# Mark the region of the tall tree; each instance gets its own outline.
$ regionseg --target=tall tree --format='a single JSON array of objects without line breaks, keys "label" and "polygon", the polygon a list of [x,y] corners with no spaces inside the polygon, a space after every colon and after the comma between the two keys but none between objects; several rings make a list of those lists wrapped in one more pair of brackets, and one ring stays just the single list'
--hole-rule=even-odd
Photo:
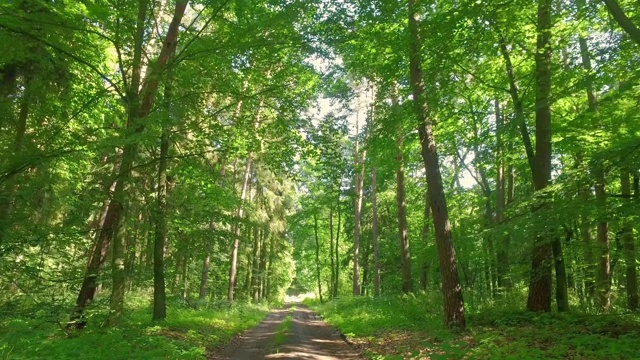
[{"label": "tall tree", "polygon": [[[550,102],[551,80],[551,54],[552,0],[539,0],[537,4],[537,41],[535,61],[536,97],[536,128],[535,161],[533,171],[534,186],[536,191],[540,192],[542,197],[547,197],[542,193],[549,184],[551,177],[551,117]],[[551,234],[538,234],[535,241],[532,258],[531,278],[529,286],[529,293],[527,303],[527,309],[531,311],[551,311],[551,281],[552,247],[550,239]]]},{"label": "tall tree", "polygon": [[425,95],[425,86],[422,74],[421,53],[422,43],[419,28],[419,14],[416,0],[408,0],[409,59],[409,78],[413,95],[414,110],[417,120],[421,149],[421,154],[425,165],[429,199],[429,204],[431,209],[441,274],[445,322],[448,326],[461,328],[465,327],[464,305],[460,281],[458,275],[455,250],[451,230],[439,162],[433,130],[433,122],[430,116],[428,104]]}]

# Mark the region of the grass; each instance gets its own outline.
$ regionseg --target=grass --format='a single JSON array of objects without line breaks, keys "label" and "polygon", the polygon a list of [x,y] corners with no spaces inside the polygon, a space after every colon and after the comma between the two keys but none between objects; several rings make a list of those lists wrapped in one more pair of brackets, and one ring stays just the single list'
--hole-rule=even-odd
[{"label": "grass", "polygon": [[440,303],[436,295],[417,295],[374,298],[363,297],[342,299],[322,304],[312,301],[307,303],[324,317],[327,322],[338,328],[370,359],[560,359],[640,359],[640,315],[590,315],[566,313],[531,313],[499,305],[483,309],[469,309],[467,319],[467,331],[454,335],[443,326]]},{"label": "grass", "polygon": [[64,332],[56,318],[35,315],[30,317],[23,316],[10,318],[5,314],[0,320],[0,360],[48,359],[205,359],[208,352],[216,347],[229,341],[236,333],[256,325],[262,320],[268,311],[268,305],[237,304],[231,305],[221,303],[194,309],[177,302],[171,302],[168,307],[167,321],[151,323],[151,310],[147,298],[133,298],[127,305],[126,318],[121,326],[113,328],[104,328],[100,327],[105,315],[102,311],[93,315],[87,327],[81,331]]},{"label": "grass", "polygon": [[295,311],[295,306],[291,306],[288,311],[289,313],[277,327],[274,336],[274,344],[277,349],[286,342],[287,337],[292,333],[293,318],[293,314]]},{"label": "grass", "polygon": [[291,333],[292,326],[292,322],[293,318],[292,315],[287,315],[279,325],[276,329],[274,336],[274,343],[276,347],[278,347],[284,344],[288,335]]}]

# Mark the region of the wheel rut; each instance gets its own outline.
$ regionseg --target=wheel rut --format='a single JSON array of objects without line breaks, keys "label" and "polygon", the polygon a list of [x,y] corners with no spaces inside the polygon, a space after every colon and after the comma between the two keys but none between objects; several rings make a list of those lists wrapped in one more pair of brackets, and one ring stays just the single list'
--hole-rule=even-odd
[{"label": "wheel rut", "polygon": [[[235,340],[225,347],[216,351],[208,358],[218,360],[241,360],[274,359],[330,360],[353,359],[363,359],[356,350],[345,341],[339,331],[327,324],[310,309],[299,303],[289,303],[282,309],[273,311],[256,327],[241,334]],[[287,332],[287,336],[276,345],[276,334],[278,327],[290,313],[292,317],[291,327]]]}]

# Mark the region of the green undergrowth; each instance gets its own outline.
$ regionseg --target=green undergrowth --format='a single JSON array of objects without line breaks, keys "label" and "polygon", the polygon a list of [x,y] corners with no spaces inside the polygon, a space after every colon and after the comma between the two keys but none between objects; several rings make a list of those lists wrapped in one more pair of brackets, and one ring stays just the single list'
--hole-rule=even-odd
[{"label": "green undergrowth", "polygon": [[640,359],[640,316],[631,314],[621,315],[590,315],[575,313],[532,313],[514,309],[509,306],[495,305],[491,308],[473,309],[467,313],[467,331],[452,334],[442,323],[441,304],[435,296],[419,295],[374,298],[364,297],[340,299],[325,303],[314,301],[306,302],[330,324],[336,327],[370,359],[574,359]]},{"label": "green undergrowth", "polygon": [[285,343],[287,336],[291,333],[292,323],[292,315],[287,315],[283,320],[278,326],[275,332],[274,337],[274,342],[277,347],[282,345]]},{"label": "green undergrowth", "polygon": [[127,303],[126,316],[121,326],[110,328],[100,327],[107,315],[103,312],[97,312],[92,315],[86,328],[82,330],[63,330],[64,320],[49,316],[12,316],[3,312],[0,318],[0,360],[11,359],[18,360],[29,359],[205,359],[208,351],[229,341],[237,333],[258,324],[268,312],[268,305],[236,303],[232,306],[223,303],[188,305],[176,300],[169,302],[167,317],[165,321],[155,323],[151,321],[151,309],[148,298],[133,298]]},{"label": "green undergrowth", "polygon": [[288,311],[289,313],[277,327],[274,336],[274,343],[276,347],[283,345],[286,341],[287,337],[292,333],[293,318],[293,314],[295,311],[295,306],[291,306]]}]

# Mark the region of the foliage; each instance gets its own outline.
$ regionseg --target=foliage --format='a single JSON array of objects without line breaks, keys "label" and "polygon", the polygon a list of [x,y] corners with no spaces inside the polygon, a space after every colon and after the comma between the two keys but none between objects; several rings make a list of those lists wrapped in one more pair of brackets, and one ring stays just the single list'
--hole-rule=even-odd
[{"label": "foliage", "polygon": [[535,314],[516,309],[508,303],[470,313],[467,332],[453,334],[441,324],[440,301],[435,294],[417,294],[409,296],[388,296],[377,298],[345,298],[322,304],[315,302],[309,304],[323,316],[325,320],[345,334],[354,345],[366,352],[368,359],[418,359],[424,357],[439,359],[514,359],[518,358],[535,359],[600,359],[604,358],[621,359],[633,358],[639,350],[637,341],[640,336],[640,319],[636,314],[603,316],[559,313],[549,314]]},{"label": "foliage", "polygon": [[229,305],[221,302],[201,303],[196,307],[173,298],[168,307],[168,320],[161,322],[150,322],[150,308],[146,294],[140,293],[130,297],[127,306],[127,316],[124,323],[116,328],[101,328],[100,323],[106,319],[104,312],[96,316],[87,328],[80,332],[62,329],[64,320],[48,313],[56,309],[40,306],[31,308],[31,316],[9,317],[4,316],[0,328],[0,354],[3,359],[72,359],[76,358],[95,359],[142,359],[161,358],[184,359],[205,359],[208,352],[228,342],[236,333],[254,326],[263,319],[268,309],[266,305],[240,304]]}]

